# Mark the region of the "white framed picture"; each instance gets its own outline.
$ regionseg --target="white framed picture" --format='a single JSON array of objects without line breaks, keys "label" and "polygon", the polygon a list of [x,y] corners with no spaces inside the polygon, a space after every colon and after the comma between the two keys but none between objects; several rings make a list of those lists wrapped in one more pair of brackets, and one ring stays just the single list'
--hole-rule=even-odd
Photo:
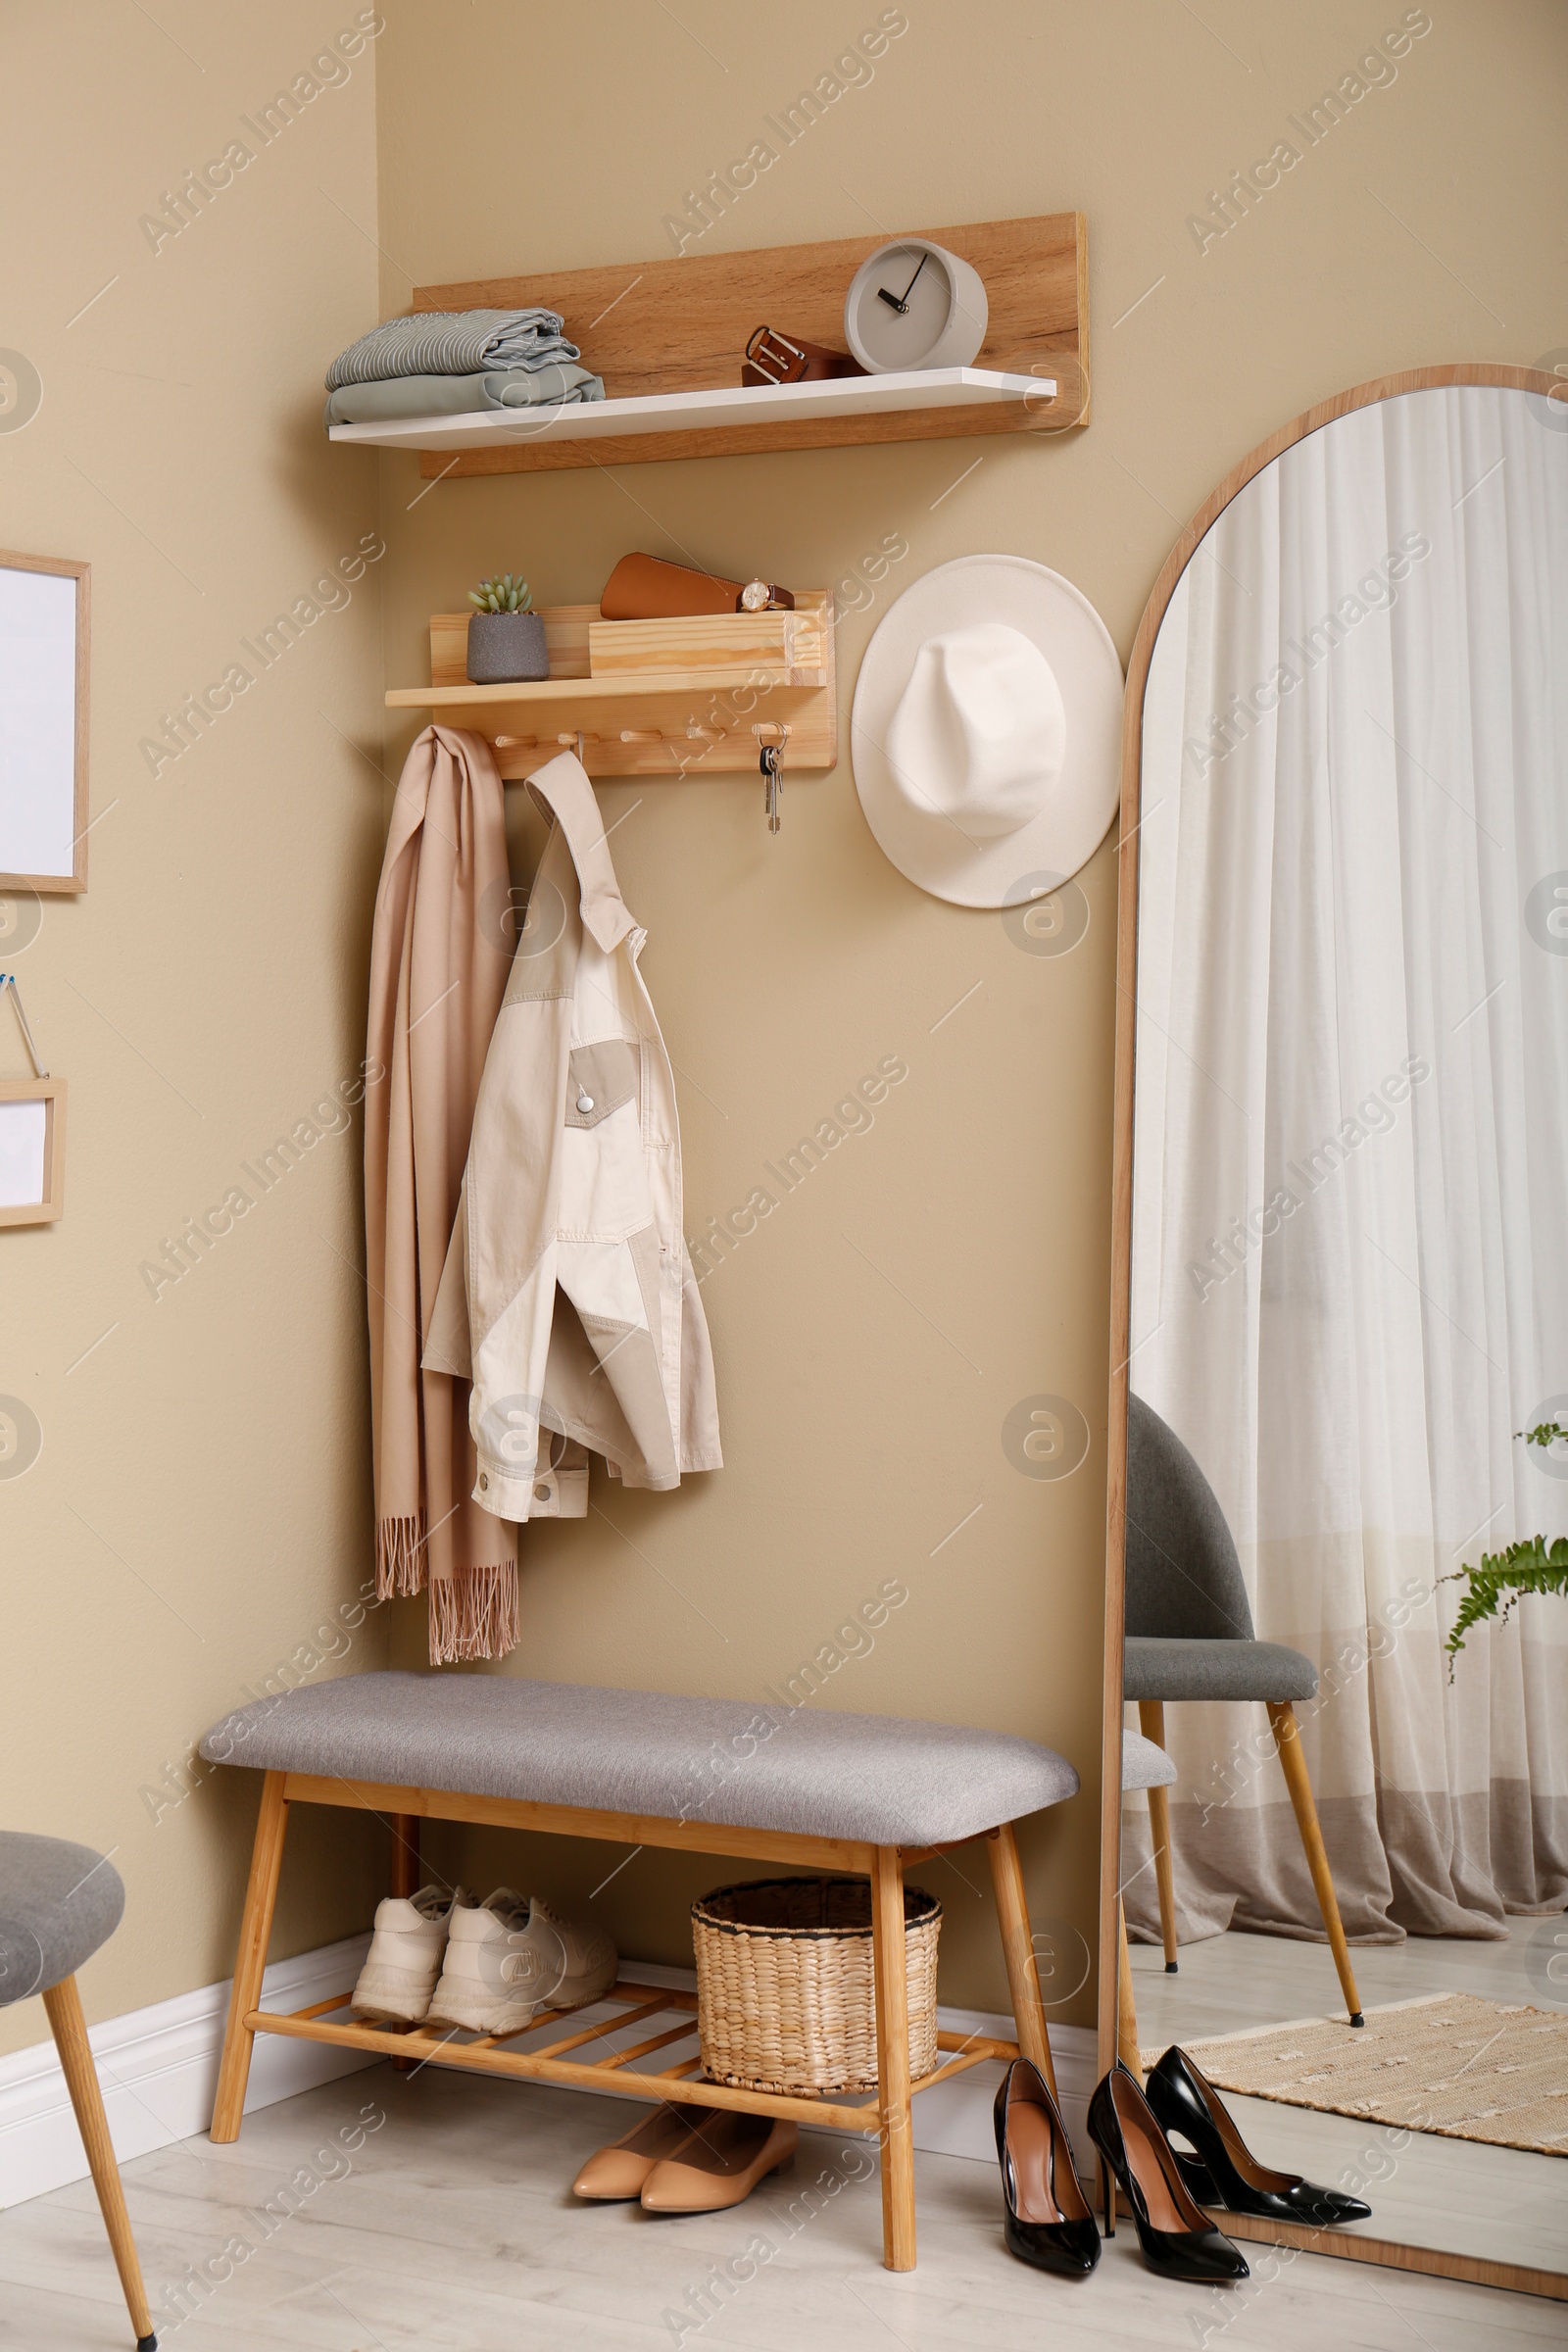
[{"label": "white framed picture", "polygon": [[55,1221],[63,1212],[66,1081],[52,1078],[0,1080],[0,1227]]},{"label": "white framed picture", "polygon": [[83,562],[0,552],[0,890],[25,886],[39,893],[75,893],[86,888],[89,565]]}]

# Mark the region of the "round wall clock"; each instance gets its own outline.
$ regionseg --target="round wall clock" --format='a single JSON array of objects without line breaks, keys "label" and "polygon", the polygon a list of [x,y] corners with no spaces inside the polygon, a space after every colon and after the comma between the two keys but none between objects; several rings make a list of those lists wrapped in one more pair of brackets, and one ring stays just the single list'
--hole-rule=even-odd
[{"label": "round wall clock", "polygon": [[907,236],[880,247],[861,265],[851,283],[845,305],[845,336],[856,359],[872,373],[968,367],[979,353],[986,334],[989,303],[978,272],[959,257],[928,240]]}]

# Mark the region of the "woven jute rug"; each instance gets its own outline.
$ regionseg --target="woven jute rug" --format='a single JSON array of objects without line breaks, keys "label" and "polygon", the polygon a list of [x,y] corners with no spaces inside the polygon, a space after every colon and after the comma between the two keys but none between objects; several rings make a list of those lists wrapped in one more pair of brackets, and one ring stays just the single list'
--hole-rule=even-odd
[{"label": "woven jute rug", "polygon": [[[1206,2077],[1221,2089],[1418,2131],[1548,2154],[1568,2155],[1568,2015],[1518,2005],[1504,2006],[1462,1992],[1367,2010],[1363,2029],[1321,2017],[1184,2045]],[[1161,2053],[1145,2052],[1146,2068]]]}]

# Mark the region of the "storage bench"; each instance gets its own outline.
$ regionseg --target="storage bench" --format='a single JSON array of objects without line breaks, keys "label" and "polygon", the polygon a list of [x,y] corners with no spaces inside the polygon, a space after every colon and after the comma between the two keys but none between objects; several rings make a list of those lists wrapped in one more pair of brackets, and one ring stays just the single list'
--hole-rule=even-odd
[{"label": "storage bench", "polygon": [[[212,2128],[215,2142],[238,2137],[255,2033],[270,2032],[478,2072],[613,2090],[624,2096],[746,2110],[837,2131],[879,2132],[885,2264],[909,2270],[915,2258],[910,2095],[988,2059],[1029,2056],[1054,2084],[1012,1823],[1075,1793],[1079,1776],[1060,1754],[1017,1737],[926,1722],[465,1674],[389,1672],[348,1677],[250,1704],[217,1724],[200,1742],[203,1758],[265,1773]],[[524,2034],[455,2041],[430,2029],[360,2025],[346,2013],[351,1989],[288,2016],[258,2007],[290,1805],[306,1803],[361,1808],[389,1820],[394,1838],[394,1892],[412,1893],[419,1883],[419,1820],[454,1820],[868,1876],[872,1888],[878,2092],[863,2105],[711,2085],[693,2053],[655,2074],[630,2062],[696,2035],[696,1994],[621,1978],[607,1997],[614,2014],[536,2044],[566,2012],[542,2012]],[[903,1890],[905,1869],[977,1837],[987,1840],[1017,2039],[941,2034],[937,2069],[911,2084],[907,2058]],[[663,2013],[681,2021],[595,2062],[587,2045]]]}]

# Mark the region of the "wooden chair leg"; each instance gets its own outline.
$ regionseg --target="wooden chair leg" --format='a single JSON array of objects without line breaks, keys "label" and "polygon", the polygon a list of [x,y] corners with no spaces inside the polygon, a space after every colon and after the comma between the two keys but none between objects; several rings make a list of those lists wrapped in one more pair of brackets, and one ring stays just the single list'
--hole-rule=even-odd
[{"label": "wooden chair leg", "polygon": [[1012,1824],[1004,1824],[990,1833],[987,1839],[997,1908],[1019,2050],[1041,2071],[1054,2099],[1059,2099],[1042,2000],[1021,1867]]},{"label": "wooden chair leg", "polygon": [[214,2142],[224,2143],[237,2139],[242,2117],[255,2033],[243,2022],[259,2003],[280,1870],[287,1815],[282,1772],[268,1771],[265,1779],[236,1955],[231,1993],[210,2136]]},{"label": "wooden chair leg", "polygon": [[897,2272],[915,2268],[915,2220],[906,1969],[906,1937],[902,1861],[898,1847],[877,1847],[871,1881],[876,2034],[878,2055],[878,2091],[885,2267]]},{"label": "wooden chair leg", "polygon": [[139,2349],[155,2342],[146,2293],[74,1977],[70,1975],[43,1993],[43,2001],[88,2161],[100,2207]]},{"label": "wooden chair leg", "polygon": [[[1168,1793],[1166,1787],[1150,1787],[1148,1796],[1165,1969],[1166,1973],[1178,1973],[1175,1902]],[[1139,1701],[1140,1732],[1155,1745],[1164,1748],[1164,1709],[1161,1701]]]},{"label": "wooden chair leg", "polygon": [[1326,1929],[1351,2027],[1363,2026],[1361,2007],[1293,1705],[1289,1702],[1267,1702],[1267,1711],[1322,1917]]},{"label": "wooden chair leg", "polygon": [[1118,2057],[1142,2087],[1144,2080],[1129,1948],[1123,1904],[1118,1896],[1117,2053]]}]

